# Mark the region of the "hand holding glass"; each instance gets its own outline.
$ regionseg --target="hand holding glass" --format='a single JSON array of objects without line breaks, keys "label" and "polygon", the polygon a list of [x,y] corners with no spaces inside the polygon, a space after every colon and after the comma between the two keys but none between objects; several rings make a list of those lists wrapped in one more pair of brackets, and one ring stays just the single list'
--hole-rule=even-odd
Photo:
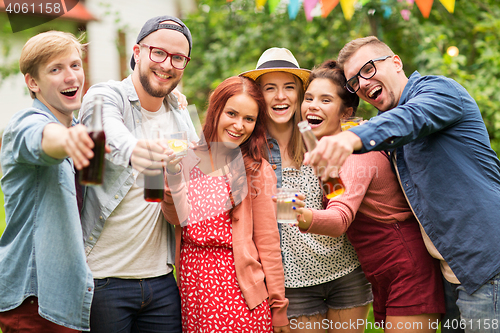
[{"label": "hand holding glass", "polygon": [[176,158],[183,157],[187,155],[188,145],[187,137],[187,133],[185,131],[183,132],[177,132],[169,134],[166,135],[167,143],[168,147],[173,150],[175,155],[176,155]]},{"label": "hand holding glass", "polygon": [[277,223],[287,223],[291,224],[296,223],[296,212],[291,208],[294,206],[293,199],[295,199],[295,195],[298,191],[294,189],[278,188],[276,196],[277,198]]}]

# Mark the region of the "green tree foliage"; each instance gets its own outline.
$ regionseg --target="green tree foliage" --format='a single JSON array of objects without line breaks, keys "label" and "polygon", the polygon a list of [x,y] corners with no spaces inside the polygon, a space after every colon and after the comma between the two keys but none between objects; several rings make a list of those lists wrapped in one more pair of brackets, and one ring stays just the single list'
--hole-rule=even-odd
[{"label": "green tree foliage", "polygon": [[[423,18],[416,5],[412,7],[404,0],[365,0],[363,7],[358,7],[351,21],[346,21],[339,5],[325,18],[315,17],[312,22],[307,22],[302,8],[295,20],[290,20],[284,2],[278,8],[274,14],[270,14],[267,7],[261,12],[255,10],[255,0],[237,0],[228,3],[224,0],[198,0],[198,11],[189,15],[185,20],[193,35],[192,60],[184,72],[184,90],[190,103],[196,104],[198,110],[205,110],[209,93],[225,78],[254,68],[261,53],[269,47],[285,47],[291,50],[303,68],[312,68],[327,59],[335,58],[345,43],[355,38],[371,35],[375,35],[385,42],[402,58],[407,76],[418,69],[421,74],[445,75],[456,80],[466,88],[476,100],[481,110],[495,150],[500,152],[500,98],[497,92],[500,86],[500,8],[497,0],[456,0],[454,14],[449,13],[439,2],[435,0],[429,19]],[[367,118],[377,113],[367,102],[360,105],[360,114]],[[446,52],[449,46],[457,46],[460,51],[459,56],[451,58]],[[409,21],[404,20],[400,14],[403,9],[411,10]]]}]

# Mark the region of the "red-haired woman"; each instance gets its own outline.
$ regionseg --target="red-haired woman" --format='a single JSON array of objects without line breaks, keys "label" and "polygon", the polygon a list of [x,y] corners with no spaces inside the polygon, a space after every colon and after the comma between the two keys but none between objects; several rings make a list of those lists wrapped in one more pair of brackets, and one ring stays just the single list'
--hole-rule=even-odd
[{"label": "red-haired woman", "polygon": [[262,155],[262,147],[266,145],[265,130],[266,115],[264,99],[260,90],[252,80],[242,77],[231,77],[220,84],[210,97],[202,139],[198,147],[188,152],[181,162],[174,160],[167,165],[165,199],[161,207],[168,222],[182,227],[176,227],[177,251],[176,265],[181,292],[183,332],[274,332],[289,332],[288,321],[286,313],[288,302],[284,295],[284,278],[274,204],[271,198],[275,192],[276,178],[272,168]]}]

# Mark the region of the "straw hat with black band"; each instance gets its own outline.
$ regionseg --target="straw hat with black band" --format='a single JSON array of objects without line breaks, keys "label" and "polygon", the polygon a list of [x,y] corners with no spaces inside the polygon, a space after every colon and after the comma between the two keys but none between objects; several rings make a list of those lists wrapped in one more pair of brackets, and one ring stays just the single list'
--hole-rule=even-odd
[{"label": "straw hat with black band", "polygon": [[303,83],[305,89],[309,80],[310,70],[301,68],[293,55],[288,49],[274,47],[268,49],[262,54],[257,63],[256,69],[241,73],[240,76],[245,76],[255,81],[262,75],[273,72],[287,72],[296,75]]}]

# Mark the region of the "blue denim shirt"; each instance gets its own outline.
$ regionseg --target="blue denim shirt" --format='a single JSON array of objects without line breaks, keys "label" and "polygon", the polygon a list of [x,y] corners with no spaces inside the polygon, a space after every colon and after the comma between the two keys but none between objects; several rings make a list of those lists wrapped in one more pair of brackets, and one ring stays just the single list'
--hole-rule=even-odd
[{"label": "blue denim shirt", "polygon": [[[271,165],[274,171],[277,178],[277,188],[282,188],[282,165],[280,149],[277,140],[273,138],[267,134],[267,148],[268,160]],[[281,240],[282,224],[278,223],[278,228],[280,236],[280,242]]]},{"label": "blue denim shirt", "polygon": [[500,272],[500,162],[490,146],[489,137],[478,107],[474,100],[463,87],[453,80],[439,76],[422,76],[416,71],[410,77],[396,108],[379,114],[367,123],[350,129],[361,138],[363,145],[361,152],[396,148],[397,168],[403,189],[414,212],[433,243],[449,265],[468,293],[472,293],[494,276]]},{"label": "blue denim shirt", "polygon": [[282,164],[281,160],[280,149],[277,140],[273,138],[268,135],[267,137],[268,145],[267,149],[268,155],[268,160],[272,167],[275,172],[277,179],[277,188],[281,188],[282,184]]},{"label": "blue denim shirt", "polygon": [[[137,171],[132,168],[129,161],[133,150],[139,139],[143,138],[142,129],[142,116],[140,103],[130,76],[122,81],[110,81],[92,86],[84,97],[79,116],[80,121],[84,124],[88,124],[91,120],[93,99],[97,95],[102,95],[104,100],[103,111],[103,126],[106,136],[106,143],[110,146],[112,153],[106,155],[104,182],[101,186],[87,187],[82,210],[82,223],[86,254],[89,254],[96,243],[103,229],[106,220],[124,198],[134,184]],[[165,99],[166,109],[173,113],[179,131],[188,131],[188,141],[198,141],[196,133],[187,110],[178,108],[177,98],[171,93]],[[168,264],[174,264],[175,254],[175,233],[172,225],[168,224],[168,239],[169,243]]]},{"label": "blue denim shirt", "polygon": [[39,310],[41,316],[58,324],[77,330],[89,330],[90,307],[93,295],[93,281],[91,272],[86,262],[76,196],[74,167],[71,159],[54,159],[45,154],[41,147],[42,135],[45,126],[50,123],[59,123],[56,117],[39,100],[35,99],[32,107],[16,113],[9,122],[4,132],[0,158],[4,175],[0,181],[5,196],[6,228],[0,240],[0,311],[7,311],[16,308],[29,296],[38,296]]}]

